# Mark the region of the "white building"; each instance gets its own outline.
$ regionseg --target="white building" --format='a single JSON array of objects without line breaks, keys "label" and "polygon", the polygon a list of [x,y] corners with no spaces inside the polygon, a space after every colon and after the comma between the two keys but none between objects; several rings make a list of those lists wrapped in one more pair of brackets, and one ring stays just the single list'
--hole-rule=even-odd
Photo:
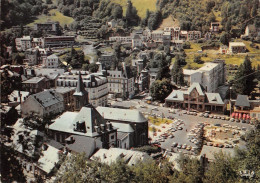
[{"label": "white building", "polygon": [[57,55],[53,54],[49,56],[43,61],[43,66],[47,68],[57,68],[59,65],[59,59]]},{"label": "white building", "polygon": [[229,53],[232,53],[230,54],[235,53],[245,53],[246,51],[246,45],[242,42],[229,42]]},{"label": "white building", "polygon": [[109,37],[109,41],[116,42],[127,43],[131,43],[132,41],[132,37],[130,36],[115,36],[113,37]]},{"label": "white building", "polygon": [[21,91],[15,90],[9,95],[8,94],[9,105],[12,106],[16,106],[25,101],[28,96],[29,96],[29,92],[25,91]]},{"label": "white building", "polygon": [[142,47],[142,40],[140,36],[139,35],[135,35],[132,40],[132,48],[133,48],[137,47],[138,48]]},{"label": "white building", "polygon": [[183,70],[184,74],[184,80],[190,85],[195,82],[199,83],[200,84],[205,88],[207,92],[216,92],[216,91],[218,87],[219,86],[224,84],[226,79],[225,76],[225,64],[223,60],[216,60],[210,63],[205,63],[205,65],[199,69],[197,70],[191,70],[185,69]]},{"label": "white building", "polygon": [[[103,106],[107,105],[108,87],[108,82],[107,78],[97,73],[91,73],[93,74],[85,75],[81,75],[82,79],[89,96],[89,103],[90,103],[94,106]],[[57,80],[56,85],[60,87],[60,86],[65,87],[76,87],[77,85],[78,77],[78,73],[73,74],[73,75],[66,73],[67,74],[60,75]]]},{"label": "white building", "polygon": [[129,72],[128,72],[125,67],[123,71],[114,70],[108,70],[108,76],[107,74],[108,84],[108,92],[114,94],[115,97],[119,97],[124,98],[124,99],[129,97],[131,98],[134,94],[134,77],[130,76]]},{"label": "white building", "polygon": [[152,40],[154,40],[156,42],[162,42],[163,39],[163,35],[164,31],[162,30],[155,30],[157,31],[152,31],[151,36]]},{"label": "white building", "polygon": [[17,38],[15,39],[16,45],[17,50],[20,51],[24,51],[32,47],[31,40],[32,40],[30,36],[24,36],[21,38]]}]

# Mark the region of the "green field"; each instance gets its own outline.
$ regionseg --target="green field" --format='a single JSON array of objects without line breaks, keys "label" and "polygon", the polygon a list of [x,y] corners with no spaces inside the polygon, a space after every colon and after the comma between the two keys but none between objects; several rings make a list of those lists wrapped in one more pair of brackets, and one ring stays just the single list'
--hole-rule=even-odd
[{"label": "green field", "polygon": [[[156,11],[156,1],[158,0],[131,0],[132,3],[135,8],[136,6],[137,12],[138,10],[138,15],[142,18],[144,18],[146,16],[146,12],[148,8],[151,11]],[[111,0],[111,2],[112,2],[120,4],[123,8],[123,14],[124,16],[126,12],[126,8],[127,2],[128,0]]]},{"label": "green field", "polygon": [[[249,56],[252,63],[252,66],[258,66],[256,65],[260,64],[260,50],[250,47],[250,41],[242,41],[245,43],[246,47],[249,51],[248,53],[244,54],[236,54],[232,55],[226,54],[227,55],[218,54],[218,50],[207,50],[202,52],[204,53],[198,53],[199,49],[200,51],[201,49],[202,44],[196,43],[191,43],[191,49],[185,49],[185,53],[187,54],[186,60],[187,64],[184,68],[186,69],[188,66],[189,65],[193,68],[199,68],[203,66],[203,64],[198,64],[193,62],[195,56],[199,55],[203,57],[200,58],[205,62],[210,62],[215,60],[216,59],[224,59],[226,64],[235,64],[239,65],[243,62],[246,55],[248,55]],[[173,64],[175,60],[175,59],[173,57],[172,62]],[[258,45],[260,48],[260,44],[255,44]],[[236,41],[240,41],[242,40],[238,40]]]},{"label": "green field", "polygon": [[36,18],[38,19],[33,22],[27,25],[29,26],[33,26],[35,22],[36,23],[43,23],[49,20],[52,21],[58,21],[63,28],[65,24],[69,25],[70,24],[74,21],[74,19],[70,17],[66,16],[65,16],[56,9],[51,9],[53,10],[50,10],[49,14],[51,15],[49,16],[45,15],[41,15]]}]

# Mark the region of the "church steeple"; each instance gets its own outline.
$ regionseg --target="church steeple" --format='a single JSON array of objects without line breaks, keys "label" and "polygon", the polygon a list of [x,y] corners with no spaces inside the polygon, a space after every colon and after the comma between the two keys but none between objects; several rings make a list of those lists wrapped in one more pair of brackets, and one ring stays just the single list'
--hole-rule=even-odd
[{"label": "church steeple", "polygon": [[87,92],[85,89],[83,81],[82,82],[81,72],[79,71],[78,79],[77,84],[76,90],[73,95],[76,96],[82,96],[86,94]]},{"label": "church steeple", "polygon": [[88,93],[85,89],[85,87],[81,76],[81,72],[79,71],[78,79],[77,84],[76,90],[75,91],[73,95],[74,97],[74,109],[78,111],[84,106],[88,104],[89,104],[88,97]]}]

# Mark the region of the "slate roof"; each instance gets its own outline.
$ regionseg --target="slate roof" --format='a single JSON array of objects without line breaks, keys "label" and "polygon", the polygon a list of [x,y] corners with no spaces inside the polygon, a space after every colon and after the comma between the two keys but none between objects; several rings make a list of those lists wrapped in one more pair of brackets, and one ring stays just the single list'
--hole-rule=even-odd
[{"label": "slate roof", "polygon": [[184,95],[185,91],[175,90],[174,89],[171,93],[165,100],[170,101],[184,101]]},{"label": "slate roof", "polygon": [[48,55],[47,59],[58,59],[58,56],[54,54],[53,54],[49,56]]},{"label": "slate roof", "polygon": [[48,107],[63,101],[62,95],[61,97],[58,93],[48,90],[47,91],[43,91],[30,96],[30,97],[34,97],[43,107]]},{"label": "slate roof", "polygon": [[116,127],[118,132],[123,132],[130,133],[134,132],[134,131],[130,124],[120,123],[118,123],[112,122],[112,125],[115,129]]},{"label": "slate roof", "polygon": [[81,153],[83,153],[84,152],[88,158],[89,157],[92,156],[94,151],[97,149],[95,148],[102,148],[102,142],[98,139],[93,138],[84,136],[76,135],[71,135],[71,136],[67,138],[69,140],[72,136],[74,141],[71,143],[66,144],[66,147],[70,150],[74,152]]},{"label": "slate roof", "polygon": [[199,95],[204,96],[204,92],[202,92],[206,89],[203,88],[203,86],[196,82],[193,82],[192,84],[188,89],[187,93],[190,94],[193,89],[195,88],[199,94]]},{"label": "slate roof", "polygon": [[117,138],[118,140],[122,140],[126,138],[128,135],[128,133],[122,132],[117,132]]},{"label": "slate roof", "polygon": [[219,93],[206,93],[207,99],[208,99],[208,103],[217,104],[224,104],[224,103]]},{"label": "slate roof", "polygon": [[23,82],[21,83],[38,83],[46,78],[44,77],[34,77],[30,79]]},{"label": "slate roof", "polygon": [[139,35],[135,34],[133,38],[134,39],[141,39]]},{"label": "slate roof", "polygon": [[238,95],[235,103],[235,106],[248,107],[250,107],[250,102],[249,104],[248,96],[246,95]]},{"label": "slate roof", "polygon": [[[49,126],[49,129],[52,130],[64,132],[72,134],[81,135],[86,136],[93,137],[98,135],[99,134],[95,131],[94,126],[99,126],[102,124],[106,124],[106,122],[104,119],[94,107],[90,106],[86,107],[82,107],[80,111],[81,112],[66,112],[62,114],[62,115],[55,119],[54,123]],[[76,126],[76,122],[84,123],[86,132],[75,131],[74,129]]]},{"label": "slate roof", "polygon": [[106,107],[97,106],[99,107],[96,108],[99,113],[107,120],[109,120],[114,121],[112,120],[119,121],[124,121],[136,123],[142,123],[147,122],[147,119],[143,116],[144,115],[137,110],[127,109],[112,108]]}]

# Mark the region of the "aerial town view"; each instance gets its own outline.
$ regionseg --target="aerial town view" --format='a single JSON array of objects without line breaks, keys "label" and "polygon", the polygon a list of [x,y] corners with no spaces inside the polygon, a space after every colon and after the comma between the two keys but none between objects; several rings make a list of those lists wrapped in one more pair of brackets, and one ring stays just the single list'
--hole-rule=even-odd
[{"label": "aerial town view", "polygon": [[1,131],[0,182],[7,183],[148,183],[260,183],[260,0],[1,0],[0,23],[1,31],[0,36],[1,112]]}]

